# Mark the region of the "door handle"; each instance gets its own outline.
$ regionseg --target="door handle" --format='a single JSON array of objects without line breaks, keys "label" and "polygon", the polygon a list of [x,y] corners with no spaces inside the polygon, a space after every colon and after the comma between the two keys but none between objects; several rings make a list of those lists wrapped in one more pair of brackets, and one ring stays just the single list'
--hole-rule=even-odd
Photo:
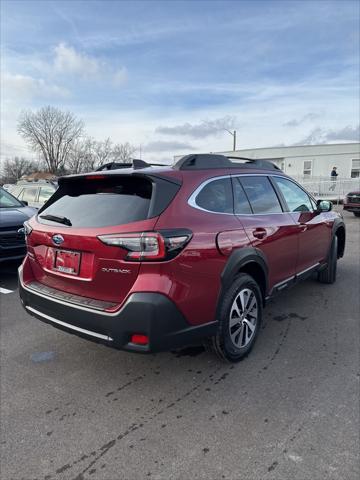
[{"label": "door handle", "polygon": [[301,231],[304,232],[307,230],[308,226],[306,223],[300,223],[299,226],[300,229],[301,227]]},{"label": "door handle", "polygon": [[253,234],[253,236],[259,239],[262,239],[266,237],[267,236],[267,232],[265,228],[257,228],[252,232]]}]

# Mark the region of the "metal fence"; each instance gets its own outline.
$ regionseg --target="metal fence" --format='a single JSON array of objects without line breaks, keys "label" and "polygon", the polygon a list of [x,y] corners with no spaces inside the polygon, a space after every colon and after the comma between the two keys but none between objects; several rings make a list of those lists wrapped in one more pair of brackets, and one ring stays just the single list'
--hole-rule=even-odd
[{"label": "metal fence", "polygon": [[360,178],[355,178],[353,179],[338,179],[333,181],[331,180],[308,180],[304,179],[297,181],[307,189],[315,198],[320,199],[324,199],[336,201],[340,203],[345,198],[346,194],[352,191],[360,191]]}]

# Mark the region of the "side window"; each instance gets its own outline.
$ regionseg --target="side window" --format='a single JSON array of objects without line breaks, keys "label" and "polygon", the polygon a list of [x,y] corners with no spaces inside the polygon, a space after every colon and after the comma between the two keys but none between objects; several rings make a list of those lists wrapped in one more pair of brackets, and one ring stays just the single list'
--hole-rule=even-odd
[{"label": "side window", "polygon": [[220,213],[233,213],[233,200],[232,187],[230,178],[221,178],[223,179],[214,180],[205,185],[196,197],[195,201],[198,206],[208,211]]},{"label": "side window", "polygon": [[251,205],[254,214],[282,213],[282,209],[279,201],[274,189],[269,180],[266,176],[243,176],[240,180],[243,187]]},{"label": "side window", "polygon": [[238,178],[234,177],[233,179],[234,197],[234,213],[239,215],[244,214],[251,214],[252,212],[250,205],[243,188]]},{"label": "side window", "polygon": [[48,186],[43,186],[45,187],[41,187],[39,196],[38,201],[40,203],[44,203],[53,195],[54,191],[54,189]]},{"label": "side window", "polygon": [[37,194],[38,188],[36,187],[28,187],[30,188],[25,188],[21,199],[28,202],[35,202],[35,201]]},{"label": "side window", "polygon": [[306,212],[313,211],[313,207],[309,196],[298,186],[293,182],[284,178],[276,177],[272,177],[278,186],[282,193],[289,208],[291,212]]}]

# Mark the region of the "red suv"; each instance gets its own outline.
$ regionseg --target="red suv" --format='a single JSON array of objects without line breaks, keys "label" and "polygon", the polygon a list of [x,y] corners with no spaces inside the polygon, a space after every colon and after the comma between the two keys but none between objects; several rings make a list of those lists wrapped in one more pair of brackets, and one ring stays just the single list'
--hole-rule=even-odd
[{"label": "red suv", "polygon": [[348,193],[345,198],[343,206],[343,209],[354,213],[355,216],[359,217],[360,215],[360,191],[355,191]]},{"label": "red suv", "polygon": [[299,185],[269,162],[247,160],[233,162],[229,156],[201,154],[185,156],[172,167],[152,167],[141,161],[134,161],[133,168],[113,170],[64,177],[59,180],[59,188],[38,214],[25,224],[28,253],[19,271],[21,301],[27,312],[41,320],[68,332],[121,349],[140,352],[168,350],[202,341],[222,357],[230,361],[238,361],[250,351],[259,330],[263,308],[268,298],[315,272],[322,283],[334,283],[336,276],[337,259],[343,256],[345,244],[345,226],[341,215],[331,210],[331,202],[317,201]]}]

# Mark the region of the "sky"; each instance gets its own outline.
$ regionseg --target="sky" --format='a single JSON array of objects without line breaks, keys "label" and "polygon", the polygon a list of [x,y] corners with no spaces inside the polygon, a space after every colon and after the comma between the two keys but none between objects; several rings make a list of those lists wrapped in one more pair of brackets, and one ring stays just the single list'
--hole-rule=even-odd
[{"label": "sky", "polygon": [[17,133],[17,121],[21,111],[51,105],[71,112],[84,121],[87,134],[101,141],[109,136],[115,143],[131,142],[137,149],[137,157],[169,164],[175,155],[198,152],[231,150],[233,137],[226,130],[237,130],[237,149],[285,145],[359,141],[359,42],[360,2],[351,0],[213,1],[200,0],[176,1],[141,1],[1,0],[1,159],[18,155],[28,157],[32,154]]}]

